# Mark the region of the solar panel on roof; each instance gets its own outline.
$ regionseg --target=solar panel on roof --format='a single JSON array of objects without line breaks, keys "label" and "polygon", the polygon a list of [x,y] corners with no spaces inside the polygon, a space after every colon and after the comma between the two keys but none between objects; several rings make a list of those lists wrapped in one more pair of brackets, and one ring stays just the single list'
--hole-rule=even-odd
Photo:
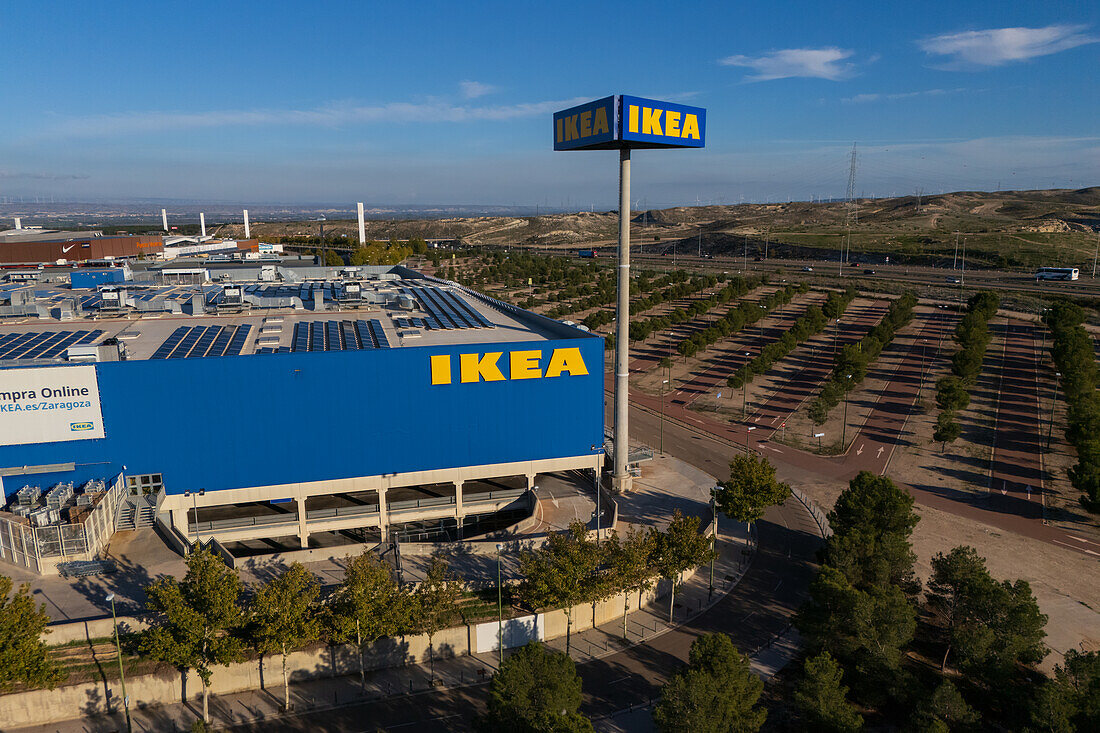
[{"label": "solar panel on roof", "polygon": [[351,321],[340,321],[340,326],[345,350],[359,350],[361,347]]},{"label": "solar panel on roof", "polygon": [[97,339],[105,332],[101,330],[97,329],[89,332],[78,341],[77,344],[81,345],[93,343]]},{"label": "solar panel on roof", "polygon": [[373,337],[366,320],[356,320],[354,326],[361,345],[363,349],[372,349],[377,348],[378,344]]},{"label": "solar panel on roof", "polygon": [[184,358],[199,339],[204,327],[192,327],[187,330],[183,337],[167,357],[168,359]]},{"label": "solar panel on roof", "polygon": [[230,343],[234,332],[233,327],[224,327],[216,337],[213,343],[207,351],[206,357],[218,357],[224,355],[226,349]]},{"label": "solar panel on roof", "polygon": [[231,341],[225,352],[227,356],[239,355],[244,346],[251,328],[250,324],[244,324],[237,327],[236,331],[233,336]]},{"label": "solar panel on roof", "polygon": [[50,338],[51,333],[37,333],[31,338],[21,343],[6,353],[3,358],[6,359],[16,359],[23,358],[24,354],[32,350],[44,341]]},{"label": "solar panel on roof", "polygon": [[296,352],[304,351],[308,351],[308,342],[309,336],[308,327],[306,327],[300,322],[294,323],[294,334],[292,350]]},{"label": "solar panel on roof", "polygon": [[325,351],[335,351],[342,350],[340,331],[336,321],[327,321],[325,325],[325,337],[326,341],[325,346]]},{"label": "solar panel on roof", "polygon": [[377,319],[371,319],[369,322],[370,329],[379,348],[390,348],[390,344],[384,332],[381,321]]},{"label": "solar panel on roof", "polygon": [[189,329],[181,326],[177,328],[155,352],[150,358],[153,359],[165,359],[170,354]]},{"label": "solar panel on roof", "polygon": [[55,358],[65,351],[70,346],[79,343],[81,339],[86,337],[89,332],[83,331],[67,332],[66,337],[59,342],[55,344],[41,354],[41,358]]},{"label": "solar panel on roof", "polygon": [[22,354],[21,358],[28,359],[38,358],[56,344],[64,340],[72,332],[62,331],[52,333],[46,338]]},{"label": "solar panel on roof", "polygon": [[5,344],[3,351],[0,354],[0,359],[8,358],[8,355],[22,349],[23,345],[27,343],[40,334],[36,332],[28,332],[26,333],[18,334],[16,338]]},{"label": "solar panel on roof", "polygon": [[205,356],[218,335],[222,330],[222,326],[208,326],[195,345],[188,354],[188,358],[201,358]]}]

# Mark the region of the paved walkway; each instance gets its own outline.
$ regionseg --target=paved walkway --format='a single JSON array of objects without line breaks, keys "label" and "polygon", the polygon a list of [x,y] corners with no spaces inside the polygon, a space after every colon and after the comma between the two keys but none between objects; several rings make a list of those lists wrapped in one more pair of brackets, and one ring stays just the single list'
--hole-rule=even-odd
[{"label": "paved walkway", "polygon": [[[579,664],[615,654],[625,648],[648,643],[702,613],[732,590],[752,563],[754,547],[744,524],[722,518],[719,523],[719,557],[714,566],[714,590],[710,588],[711,576],[710,567],[701,568],[676,594],[673,625],[669,624],[667,594],[649,606],[628,616],[626,642],[621,620],[571,634],[570,654]],[[437,660],[435,667],[436,687],[432,687],[429,664],[420,664],[369,672],[363,687],[356,675],[298,683],[290,687],[294,710],[325,710],[390,698],[414,705],[416,696],[444,689],[457,689],[486,683],[497,668],[498,660],[496,653]],[[277,718],[281,714],[282,688],[278,687],[210,697],[211,715],[219,726],[236,726]],[[134,731],[186,730],[201,712],[201,699],[131,711]],[[67,721],[19,730],[38,733],[105,732],[123,729],[122,717],[116,716]],[[786,662],[772,653],[756,670],[762,674],[769,674]],[[565,637],[549,641],[548,646],[565,651]],[[622,717],[616,716],[616,724],[622,724]]]}]

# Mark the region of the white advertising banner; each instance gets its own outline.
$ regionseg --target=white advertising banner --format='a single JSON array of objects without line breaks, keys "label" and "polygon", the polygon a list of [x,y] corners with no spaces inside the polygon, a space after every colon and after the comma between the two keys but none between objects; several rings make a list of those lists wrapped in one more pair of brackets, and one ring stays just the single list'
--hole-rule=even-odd
[{"label": "white advertising banner", "polygon": [[520,647],[531,641],[544,641],[544,636],[543,614],[539,614],[504,620],[501,629],[496,621],[478,624],[475,629],[475,643],[476,653],[485,653],[499,649],[498,635],[502,637],[503,645],[506,649]]},{"label": "white advertising banner", "polygon": [[0,446],[104,438],[104,431],[96,371],[94,366],[65,366],[36,368],[0,369]]}]

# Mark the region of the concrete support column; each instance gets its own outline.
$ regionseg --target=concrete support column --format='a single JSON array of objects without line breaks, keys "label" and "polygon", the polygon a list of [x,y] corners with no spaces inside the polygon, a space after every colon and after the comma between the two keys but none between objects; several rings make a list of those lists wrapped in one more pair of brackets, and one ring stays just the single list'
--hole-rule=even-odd
[{"label": "concrete support column", "polygon": [[628,411],[629,334],[630,238],[630,148],[622,148],[620,152],[620,195],[619,218],[617,296],[615,349],[616,353],[615,365],[614,424],[613,428],[614,452],[613,490],[623,493],[630,491],[632,487],[632,479],[627,469],[627,461],[629,448]]},{"label": "concrete support column", "polygon": [[527,484],[527,490],[531,491],[535,489],[535,484],[536,474],[526,474]]},{"label": "concrete support column", "polygon": [[184,509],[173,509],[169,512],[171,524],[179,534],[190,541],[192,540],[188,526],[188,512]]},{"label": "concrete support column", "polygon": [[297,514],[298,518],[300,547],[304,549],[308,548],[308,536],[309,534],[307,524],[306,501],[306,497],[303,496],[296,499]]},{"label": "concrete support column", "polygon": [[383,543],[388,539],[388,513],[386,497],[387,489],[379,487],[378,492],[379,518],[380,524],[380,538]]},{"label": "concrete support column", "polygon": [[463,480],[457,480],[453,482],[455,487],[455,497],[456,501],[455,508],[455,513],[458,535],[461,540],[463,537],[463,522],[465,514],[463,504]]}]

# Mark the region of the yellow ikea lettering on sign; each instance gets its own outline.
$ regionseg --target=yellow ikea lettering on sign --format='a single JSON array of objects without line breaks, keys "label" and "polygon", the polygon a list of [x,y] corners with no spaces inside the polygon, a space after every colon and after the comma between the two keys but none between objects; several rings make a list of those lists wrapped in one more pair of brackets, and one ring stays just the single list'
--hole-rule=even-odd
[{"label": "yellow ikea lettering on sign", "polygon": [[[541,366],[543,350],[521,350],[508,352],[506,361],[508,365],[508,377],[501,371],[500,364],[505,352],[475,353],[458,355],[460,383],[492,382],[511,380],[554,378],[565,376],[587,376],[589,372],[580,349],[575,347],[553,349],[544,372]],[[431,385],[449,385],[454,383],[451,357],[447,355],[430,355]]]},{"label": "yellow ikea lettering on sign", "polygon": [[587,110],[579,114],[562,117],[557,119],[555,128],[556,142],[569,142],[583,138],[610,132],[610,126],[606,107],[601,106],[591,110]]},{"label": "yellow ikea lettering on sign", "polygon": [[491,352],[483,355],[473,354],[460,354],[460,379],[462,383],[469,383],[483,381],[505,381],[504,376],[497,365],[497,361],[502,357],[502,352]]},{"label": "yellow ikea lettering on sign", "polygon": [[[681,113],[677,111],[668,111],[661,109],[635,105],[629,105],[627,112],[627,130],[632,133],[700,140],[698,116],[692,113]],[[664,126],[662,130],[662,114],[664,114]]]}]

